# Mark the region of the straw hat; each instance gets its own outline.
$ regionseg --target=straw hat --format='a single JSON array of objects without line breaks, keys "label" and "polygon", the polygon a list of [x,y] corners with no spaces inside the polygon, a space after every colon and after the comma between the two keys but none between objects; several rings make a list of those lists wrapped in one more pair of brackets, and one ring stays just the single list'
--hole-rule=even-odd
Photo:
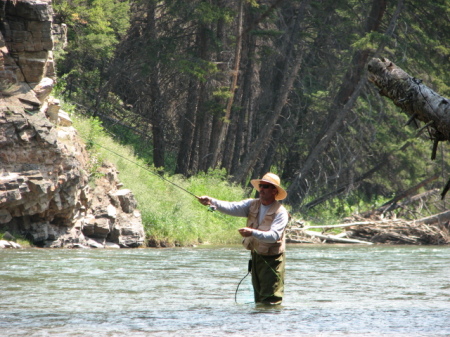
[{"label": "straw hat", "polygon": [[263,178],[259,179],[255,179],[251,180],[251,183],[256,190],[259,190],[259,184],[264,183],[268,183],[273,185],[277,188],[278,192],[278,193],[275,197],[276,200],[282,200],[286,198],[287,197],[287,193],[280,185],[280,178],[275,174],[269,172],[264,175]]}]

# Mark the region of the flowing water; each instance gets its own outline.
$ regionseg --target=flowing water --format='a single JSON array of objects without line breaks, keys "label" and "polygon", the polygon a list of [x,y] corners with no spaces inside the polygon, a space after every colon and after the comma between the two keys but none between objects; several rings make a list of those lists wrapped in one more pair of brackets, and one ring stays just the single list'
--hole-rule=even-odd
[{"label": "flowing water", "polygon": [[247,272],[248,253],[238,246],[164,249],[96,250],[48,250],[42,249],[0,250],[0,336],[84,336],[95,337],[118,336],[378,336],[450,336],[450,247],[322,245],[288,246],[285,298],[281,306],[270,307],[253,304],[249,277],[245,278],[235,296],[236,287]]}]

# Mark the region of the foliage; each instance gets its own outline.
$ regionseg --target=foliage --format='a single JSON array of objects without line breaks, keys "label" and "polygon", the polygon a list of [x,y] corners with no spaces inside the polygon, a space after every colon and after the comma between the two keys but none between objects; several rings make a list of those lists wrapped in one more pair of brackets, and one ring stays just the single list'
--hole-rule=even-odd
[{"label": "foliage", "polygon": [[113,57],[116,46],[128,29],[130,24],[129,15],[129,2],[118,0],[75,0],[71,1],[59,0],[53,0],[53,7],[59,21],[65,23],[68,27],[68,46],[58,61],[58,73],[60,80],[65,82],[65,93],[80,103],[91,104],[95,101],[95,94],[100,91],[109,60]]},{"label": "foliage", "polygon": [[98,170],[105,159],[99,150],[99,144],[98,140],[105,136],[106,132],[102,125],[102,123],[98,118],[92,117],[83,117],[81,114],[82,109],[78,108],[74,105],[66,102],[62,99],[62,105],[65,111],[71,115],[74,125],[86,144],[86,148],[89,154],[89,160],[87,167],[90,182],[92,183],[100,174]]},{"label": "foliage", "polygon": [[[32,243],[27,239],[19,234],[14,233],[14,236],[15,240],[13,240],[23,248],[27,248],[32,247]],[[0,240],[5,240],[4,237],[5,232],[0,232]]]},{"label": "foliage", "polygon": [[245,220],[223,215],[217,212],[210,212],[182,188],[198,196],[207,194],[223,200],[240,200],[245,197],[242,188],[228,184],[226,177],[226,172],[222,170],[211,171],[188,179],[178,175],[173,176],[165,175],[161,177],[156,169],[134,155],[132,147],[122,145],[116,141],[116,138],[103,130],[97,119],[72,114],[72,118],[77,129],[82,138],[87,141],[91,140],[93,146],[96,150],[97,156],[114,164],[118,168],[120,181],[128,188],[132,190],[138,203],[138,208],[141,213],[147,237],[176,243],[182,245],[195,244],[199,242],[217,244],[237,243],[240,239],[236,229],[243,226]]},{"label": "foliage", "polygon": [[[289,205],[296,211],[301,210],[303,217],[330,219],[373,207],[439,171],[448,176],[450,167],[445,145],[441,147],[438,160],[430,162],[431,143],[426,130],[419,135],[413,123],[405,127],[406,118],[392,102],[381,97],[374,87],[365,82],[357,92],[359,80],[365,77],[365,65],[371,57],[384,56],[443,95],[450,94],[450,73],[446,70],[450,55],[448,18],[449,0],[424,1],[334,0],[307,1],[289,0],[280,2],[179,0],[149,1],[57,1],[54,8],[69,26],[69,49],[58,67],[61,80],[58,85],[65,96],[85,107],[89,114],[101,116],[102,124],[146,167],[158,166],[170,178],[191,189],[195,179],[206,180],[206,175],[221,172],[214,184],[227,184],[247,164],[248,169],[238,181],[243,187],[249,179],[271,170],[278,172],[285,186],[300,196]],[[145,212],[149,231],[160,237],[170,237],[185,232],[184,236],[198,236],[194,221],[187,227],[179,225],[173,214],[189,213],[193,205],[184,201],[167,201],[167,205]],[[249,151],[276,111],[282,111],[266,133],[268,144]],[[293,72],[292,63],[301,60],[287,98],[278,105],[286,80]],[[246,161],[256,151],[260,151],[256,162]],[[440,180],[429,185],[427,189],[443,187]],[[229,90],[234,79],[238,79],[235,92]],[[162,184],[162,191],[179,193]],[[304,206],[322,198],[312,209]],[[237,73],[233,65],[239,56],[240,60]],[[344,109],[354,93],[358,97]],[[239,27],[238,16],[243,18],[243,26]],[[142,197],[146,206],[153,203]],[[219,146],[222,135],[225,145]],[[230,106],[229,116],[224,114]]]}]

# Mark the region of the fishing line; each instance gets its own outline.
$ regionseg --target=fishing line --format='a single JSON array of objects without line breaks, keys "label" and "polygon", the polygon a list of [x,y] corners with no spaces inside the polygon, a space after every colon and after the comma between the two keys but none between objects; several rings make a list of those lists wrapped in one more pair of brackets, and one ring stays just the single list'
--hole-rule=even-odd
[{"label": "fishing line", "polygon": [[[87,139],[87,138],[80,134],[81,138],[85,139],[86,141],[114,154],[119,157],[137,166],[169,183],[185,192],[189,194],[199,200],[199,197],[187,190],[171,181],[143,166],[118,153],[95,142],[91,139]],[[238,284],[235,294],[235,301],[237,304],[237,293],[240,285],[246,277],[250,274],[251,270],[251,260],[249,260],[248,271],[246,275],[242,278]],[[216,207],[210,204],[207,210],[215,213]],[[27,110],[26,113],[30,114]]]},{"label": "fishing line", "polygon": [[169,183],[187,193],[193,196],[198,199],[199,199],[199,197],[189,191],[169,180],[160,175],[141,165],[131,160],[126,157],[119,154],[114,151],[103,146],[91,140],[86,139],[85,137],[81,136],[83,138],[87,141],[100,147],[116,155],[121,158],[126,160],[141,168],[154,175]]},{"label": "fishing line", "polygon": [[238,304],[237,299],[237,295],[239,288],[239,287],[246,277],[251,273],[252,265],[252,260],[250,259],[248,263],[248,271],[246,275],[241,279],[237,286],[235,293],[235,303]]},{"label": "fishing line", "polygon": [[[167,182],[177,187],[182,190],[198,199],[199,199],[199,197],[187,190],[167,179],[153,172],[147,168],[111,150],[99,144],[92,141],[90,142],[122,158],[149,172],[157,176]],[[252,260],[249,260],[248,265],[248,271],[246,275],[241,279],[237,286],[235,293],[235,301],[237,305],[237,295],[239,288],[241,284],[247,276],[251,273],[252,265]],[[211,205],[208,206],[208,211],[211,212],[215,212],[216,208],[215,206]]]}]

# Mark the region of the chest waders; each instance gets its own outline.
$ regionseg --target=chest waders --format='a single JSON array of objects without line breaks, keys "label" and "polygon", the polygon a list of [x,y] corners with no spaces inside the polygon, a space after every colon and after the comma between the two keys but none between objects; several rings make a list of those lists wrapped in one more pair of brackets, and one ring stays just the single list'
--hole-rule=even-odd
[{"label": "chest waders", "polygon": [[254,298],[256,303],[273,304],[280,304],[282,300],[284,293],[285,260],[285,254],[284,252],[277,255],[270,256],[260,255],[254,249],[251,253],[252,260],[252,266],[251,270],[252,278],[252,283],[254,291]]}]

